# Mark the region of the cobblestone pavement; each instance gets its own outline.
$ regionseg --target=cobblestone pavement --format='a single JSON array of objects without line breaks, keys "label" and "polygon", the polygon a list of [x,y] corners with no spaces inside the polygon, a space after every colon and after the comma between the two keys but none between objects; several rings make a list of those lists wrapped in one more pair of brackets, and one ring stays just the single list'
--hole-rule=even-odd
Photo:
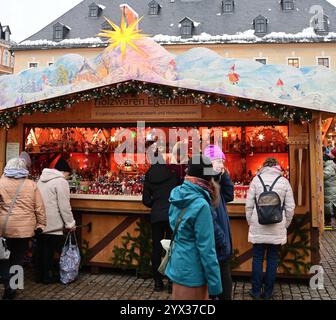
[{"label": "cobblestone pavement", "polygon": [[[59,284],[47,285],[37,284],[32,281],[31,272],[26,272],[25,286],[25,290],[19,292],[17,299],[26,300],[114,300],[122,299],[125,300],[166,300],[170,299],[170,295],[166,291],[158,293],[153,291],[153,281],[150,279],[145,280],[139,279],[132,275],[113,272],[96,275],[84,272],[75,283],[66,286]],[[326,231],[321,242],[321,251],[322,265],[324,269],[324,290],[315,290],[308,287],[307,283],[295,281],[286,282],[282,281],[277,282],[274,293],[274,300],[336,300],[336,231]],[[234,299],[239,300],[250,300],[248,293],[251,288],[250,279],[240,280],[234,280]],[[1,285],[0,294],[2,295],[2,287]]]}]

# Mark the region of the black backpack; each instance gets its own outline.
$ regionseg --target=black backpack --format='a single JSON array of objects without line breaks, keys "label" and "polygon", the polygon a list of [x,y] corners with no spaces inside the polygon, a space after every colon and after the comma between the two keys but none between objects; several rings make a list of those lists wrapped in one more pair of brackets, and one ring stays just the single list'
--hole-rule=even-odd
[{"label": "black backpack", "polygon": [[[285,204],[281,205],[281,200],[279,195],[274,191],[272,191],[274,187],[277,182],[282,176],[277,177],[270,188],[269,184],[267,187],[259,174],[258,177],[261,182],[263,186],[264,190],[260,195],[258,201],[255,199],[256,204],[256,208],[258,216],[258,220],[259,224],[264,225],[276,224],[282,222],[283,218],[283,212]],[[266,189],[269,187],[269,190]]]}]

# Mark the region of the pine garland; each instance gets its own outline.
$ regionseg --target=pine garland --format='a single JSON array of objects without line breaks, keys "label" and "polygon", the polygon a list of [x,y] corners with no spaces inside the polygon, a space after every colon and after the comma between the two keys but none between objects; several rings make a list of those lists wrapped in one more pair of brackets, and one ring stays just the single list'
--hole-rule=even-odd
[{"label": "pine garland", "polygon": [[25,115],[31,115],[36,112],[49,113],[64,110],[78,103],[101,99],[107,96],[109,97],[118,98],[125,94],[130,94],[134,95],[143,94],[168,99],[175,99],[179,97],[188,98],[192,98],[197,103],[209,106],[215,104],[219,104],[228,108],[235,107],[241,112],[245,112],[251,110],[260,110],[267,116],[276,118],[281,122],[293,121],[298,122],[304,121],[309,122],[312,118],[312,111],[295,107],[240,98],[225,97],[220,95],[187,89],[155,84],[133,80],[106,87],[98,88],[83,92],[73,94],[69,97],[59,97],[42,102],[38,102],[17,107],[13,110],[4,111],[0,112],[0,127],[8,129],[16,124],[18,118]]}]

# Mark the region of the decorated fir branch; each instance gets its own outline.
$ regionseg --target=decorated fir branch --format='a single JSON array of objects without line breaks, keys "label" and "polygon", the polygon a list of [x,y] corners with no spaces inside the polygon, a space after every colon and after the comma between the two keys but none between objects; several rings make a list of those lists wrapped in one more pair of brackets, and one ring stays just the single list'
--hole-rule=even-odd
[{"label": "decorated fir branch", "polygon": [[235,107],[241,112],[252,110],[261,110],[265,115],[279,119],[280,122],[293,121],[305,121],[309,122],[312,118],[312,112],[299,108],[276,104],[244,99],[235,99],[231,97],[226,97],[188,89],[172,87],[133,80],[128,82],[119,83],[113,86],[94,89],[90,91],[74,94],[70,97],[60,97],[52,99],[47,102],[39,102],[17,107],[11,111],[4,111],[0,112],[0,127],[7,129],[15,125],[18,118],[25,115],[31,115],[36,112],[49,113],[63,110],[69,108],[78,103],[101,99],[107,96],[117,98],[125,94],[130,94],[134,95],[141,94],[146,94],[150,96],[154,96],[167,99],[175,99],[179,97],[188,98],[192,98],[197,103],[209,106],[215,104],[219,104],[228,108]]}]

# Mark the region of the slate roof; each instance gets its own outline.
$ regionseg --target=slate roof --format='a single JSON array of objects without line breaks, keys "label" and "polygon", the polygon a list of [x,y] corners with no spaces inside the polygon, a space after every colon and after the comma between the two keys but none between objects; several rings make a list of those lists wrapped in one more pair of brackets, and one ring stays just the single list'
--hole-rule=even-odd
[{"label": "slate roof", "polygon": [[5,35],[6,31],[8,31],[10,35],[11,33],[11,31],[8,25],[2,26],[0,22],[0,40],[5,41]]},{"label": "slate roof", "polygon": [[[310,26],[310,21],[313,16],[309,11],[313,5],[320,5],[329,19],[329,32],[335,35],[332,41],[336,41],[336,7],[325,0],[294,0],[296,10],[290,11],[282,11],[281,0],[234,0],[234,13],[222,13],[222,0],[173,0],[157,0],[161,7],[159,16],[149,15],[149,4],[152,0],[98,0],[94,2],[104,8],[98,18],[89,17],[89,7],[94,0],[84,0],[35,34],[27,38],[28,42],[21,42],[15,49],[26,49],[33,45],[30,41],[43,40],[53,41],[53,26],[57,23],[61,23],[72,28],[67,34],[65,39],[82,39],[80,46],[73,41],[66,42],[68,47],[85,46],[83,39],[95,38],[102,28],[105,16],[118,24],[121,16],[120,4],[126,3],[134,9],[139,15],[144,17],[140,24],[140,28],[143,32],[153,36],[158,35],[172,36],[176,38],[180,36],[180,29],[179,22],[186,17],[198,22],[197,27],[194,27],[194,36],[205,34],[213,36],[222,35],[233,35],[253,29],[253,20],[260,15],[266,17],[268,22],[267,34],[281,32],[289,34],[296,34]],[[34,47],[41,46],[57,47],[57,45],[43,45],[41,41],[39,45],[35,43]],[[325,41],[324,36],[315,38],[314,42]],[[100,43],[95,46],[104,46],[106,43]],[[275,41],[281,43],[281,38]]]}]

